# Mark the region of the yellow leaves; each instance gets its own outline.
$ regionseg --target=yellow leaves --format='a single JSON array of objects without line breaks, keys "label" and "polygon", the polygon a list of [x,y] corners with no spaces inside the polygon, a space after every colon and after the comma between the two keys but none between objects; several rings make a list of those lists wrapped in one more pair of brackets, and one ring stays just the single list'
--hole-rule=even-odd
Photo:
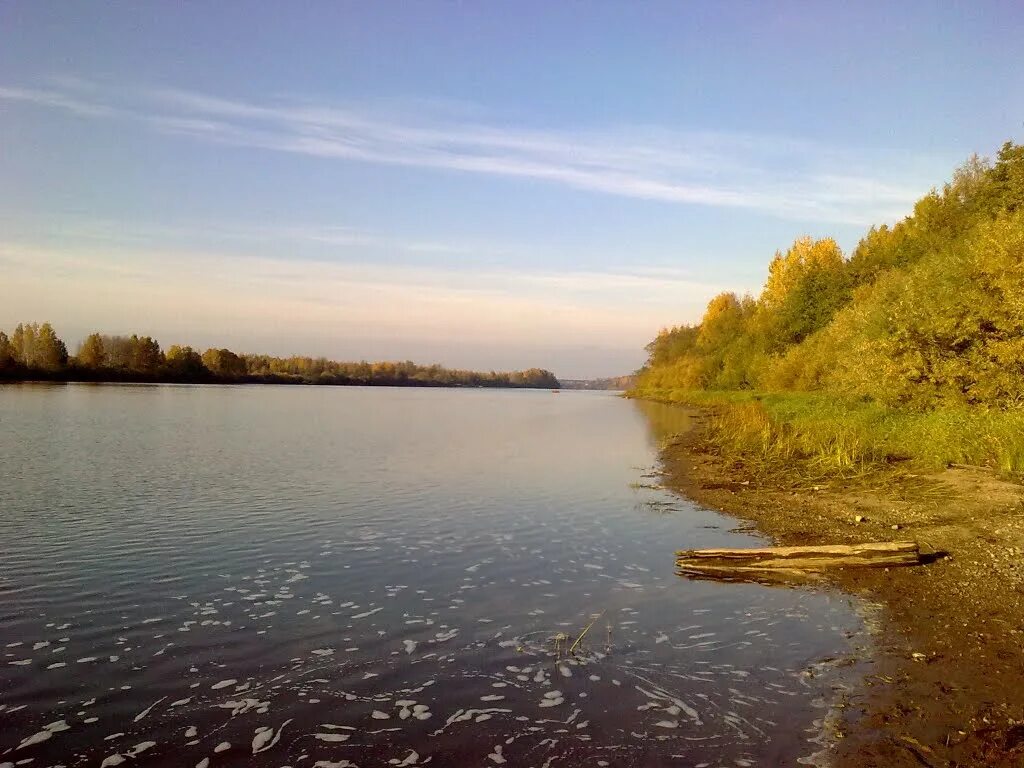
[{"label": "yellow leaves", "polygon": [[768,278],[755,305],[725,292],[712,299],[699,326],[663,331],[647,350],[651,353],[647,378],[662,387],[791,390],[822,389],[904,408],[965,407],[1012,408],[1024,405],[1024,147],[1006,144],[994,165],[972,158],[941,191],[932,191],[916,204],[913,215],[892,227],[872,228],[847,263],[835,239],[802,237],[770,261]]},{"label": "yellow leaves", "polygon": [[813,272],[833,272],[837,274],[843,269],[844,261],[842,252],[835,240],[831,238],[825,238],[815,241],[809,235],[797,239],[784,255],[777,252],[769,267],[769,275],[759,300],[760,304],[769,308],[779,307],[790,293]]}]

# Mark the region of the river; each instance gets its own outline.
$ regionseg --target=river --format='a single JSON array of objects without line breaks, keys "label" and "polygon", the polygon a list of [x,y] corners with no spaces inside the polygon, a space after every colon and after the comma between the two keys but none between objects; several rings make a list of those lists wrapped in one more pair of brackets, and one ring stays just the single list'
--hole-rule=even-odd
[{"label": "river", "polygon": [[248,386],[13,385],[0,389],[0,764],[56,765],[476,766],[744,766],[789,764],[815,750],[825,703],[850,675],[821,662],[849,654],[863,628],[848,598],[828,592],[682,580],[672,572],[675,548],[751,544],[760,540],[656,485],[657,444],[682,414],[596,392]]}]

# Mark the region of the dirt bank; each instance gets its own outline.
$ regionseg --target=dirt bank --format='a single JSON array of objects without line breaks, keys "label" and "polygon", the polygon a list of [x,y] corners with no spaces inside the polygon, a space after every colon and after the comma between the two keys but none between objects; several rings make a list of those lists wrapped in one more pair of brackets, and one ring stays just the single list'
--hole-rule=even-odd
[{"label": "dirt bank", "polygon": [[953,468],[931,475],[896,473],[866,480],[836,482],[811,487],[790,479],[761,480],[740,458],[719,455],[705,437],[706,414],[694,415],[695,428],[671,442],[662,452],[666,484],[701,504],[750,521],[781,545],[916,539],[925,551],[941,553],[931,564],[914,568],[840,571],[832,578],[839,588],[883,605],[883,627],[865,689],[851,699],[834,758],[837,766],[1024,766],[1024,487],[1002,480],[982,468]]}]

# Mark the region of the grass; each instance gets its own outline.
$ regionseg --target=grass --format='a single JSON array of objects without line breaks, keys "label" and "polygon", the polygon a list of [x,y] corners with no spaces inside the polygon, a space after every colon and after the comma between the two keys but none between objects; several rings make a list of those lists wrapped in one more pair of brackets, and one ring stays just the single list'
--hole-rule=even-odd
[{"label": "grass", "polygon": [[667,390],[640,390],[630,394],[635,397],[710,408],[713,413],[709,438],[723,454],[741,457],[757,472],[774,474],[799,468],[801,477],[810,480],[865,475],[896,466],[907,466],[919,471],[936,470],[955,464],[986,466],[1005,476],[1019,477],[1024,468],[1024,410],[992,411],[965,408],[922,411],[893,409],[873,402],[849,401],[818,393],[770,393]]}]

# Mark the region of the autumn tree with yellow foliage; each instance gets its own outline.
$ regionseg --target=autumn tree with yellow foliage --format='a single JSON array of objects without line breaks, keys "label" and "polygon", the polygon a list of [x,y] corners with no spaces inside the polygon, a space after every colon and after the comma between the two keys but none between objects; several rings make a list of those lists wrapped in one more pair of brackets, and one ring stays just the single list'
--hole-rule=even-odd
[{"label": "autumn tree with yellow foliage", "polygon": [[767,281],[757,299],[726,293],[712,298],[700,323],[661,331],[647,348],[649,357],[635,390],[640,394],[668,390],[814,390],[884,402],[895,407],[932,408],[943,404],[1006,408],[1024,404],[1024,147],[1006,143],[993,163],[974,157],[957,170],[951,182],[918,201],[912,214],[895,225],[870,229],[848,260],[833,239],[798,238],[785,253],[777,252],[769,265]]}]

